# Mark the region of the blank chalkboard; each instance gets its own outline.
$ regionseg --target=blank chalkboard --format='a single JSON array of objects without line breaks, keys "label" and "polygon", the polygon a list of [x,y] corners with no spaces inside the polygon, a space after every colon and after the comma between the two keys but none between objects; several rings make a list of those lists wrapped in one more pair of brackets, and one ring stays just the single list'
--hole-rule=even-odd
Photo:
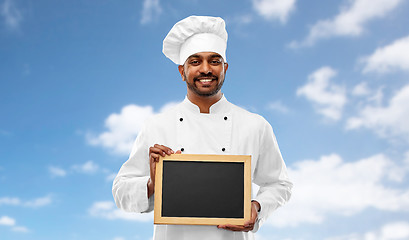
[{"label": "blank chalkboard", "polygon": [[155,224],[201,224],[205,225],[234,224],[241,225],[250,218],[250,214],[251,176],[250,171],[251,157],[247,155],[206,155],[184,154],[176,154],[160,159],[156,166],[155,187]]}]

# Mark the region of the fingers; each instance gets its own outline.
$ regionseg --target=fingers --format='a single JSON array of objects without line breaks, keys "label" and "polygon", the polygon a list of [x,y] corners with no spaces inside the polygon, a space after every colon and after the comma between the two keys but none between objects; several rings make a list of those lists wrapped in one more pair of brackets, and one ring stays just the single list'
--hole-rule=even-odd
[{"label": "fingers", "polygon": [[251,218],[252,219],[248,222],[253,222],[253,224],[256,220],[258,216],[258,213],[256,207],[254,203],[252,203]]},{"label": "fingers", "polygon": [[252,219],[248,221],[244,224],[244,228],[247,229],[244,231],[249,231],[253,230],[255,222],[255,219],[252,218]]},{"label": "fingers", "polygon": [[231,224],[219,225],[216,227],[231,231],[242,231],[247,232],[253,230],[254,228],[255,223],[258,216],[257,210],[255,204],[250,204],[252,205],[251,216],[250,220],[246,221],[244,224],[245,225],[233,225]]},{"label": "fingers", "polygon": [[152,147],[150,147],[150,153],[154,153],[159,154],[164,157],[165,155],[169,155],[174,153],[172,149],[163,145],[156,144]]},{"label": "fingers", "polygon": [[165,157],[166,155],[170,155],[174,153],[174,151],[170,148],[163,145],[155,144],[154,146],[149,148],[149,152],[150,160],[156,162],[158,162],[160,156]]},{"label": "fingers", "polygon": [[254,224],[248,225],[246,226],[245,224],[244,226],[240,225],[235,225],[228,224],[224,225],[219,225],[216,227],[223,229],[231,231],[242,231],[247,232],[253,230],[254,226]]}]

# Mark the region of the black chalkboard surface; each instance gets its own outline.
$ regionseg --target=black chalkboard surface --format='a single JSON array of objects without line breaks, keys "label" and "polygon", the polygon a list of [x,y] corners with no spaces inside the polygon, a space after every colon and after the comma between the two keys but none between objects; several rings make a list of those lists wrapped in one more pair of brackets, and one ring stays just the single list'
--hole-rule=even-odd
[{"label": "black chalkboard surface", "polygon": [[157,165],[156,169],[155,184],[155,224],[194,224],[215,225],[228,223],[242,225],[244,221],[250,218],[250,199],[251,185],[250,168],[251,157],[246,155],[204,155],[182,154],[175,154],[161,159]]}]

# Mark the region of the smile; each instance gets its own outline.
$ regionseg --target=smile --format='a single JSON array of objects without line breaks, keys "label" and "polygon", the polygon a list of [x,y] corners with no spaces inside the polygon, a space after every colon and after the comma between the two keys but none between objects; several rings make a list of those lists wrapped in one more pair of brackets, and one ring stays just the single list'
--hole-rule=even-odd
[{"label": "smile", "polygon": [[203,83],[205,83],[213,81],[213,79],[200,79],[199,81]]}]

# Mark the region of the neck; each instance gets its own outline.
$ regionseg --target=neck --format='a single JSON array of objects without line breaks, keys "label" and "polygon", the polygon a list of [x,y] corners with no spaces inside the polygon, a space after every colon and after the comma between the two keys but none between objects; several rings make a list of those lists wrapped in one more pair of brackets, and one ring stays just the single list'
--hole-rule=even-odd
[{"label": "neck", "polygon": [[217,102],[222,98],[223,94],[219,91],[218,93],[212,96],[206,96],[206,97],[195,94],[188,92],[187,95],[188,99],[194,104],[198,106],[200,110],[200,113],[210,113],[210,107]]}]

